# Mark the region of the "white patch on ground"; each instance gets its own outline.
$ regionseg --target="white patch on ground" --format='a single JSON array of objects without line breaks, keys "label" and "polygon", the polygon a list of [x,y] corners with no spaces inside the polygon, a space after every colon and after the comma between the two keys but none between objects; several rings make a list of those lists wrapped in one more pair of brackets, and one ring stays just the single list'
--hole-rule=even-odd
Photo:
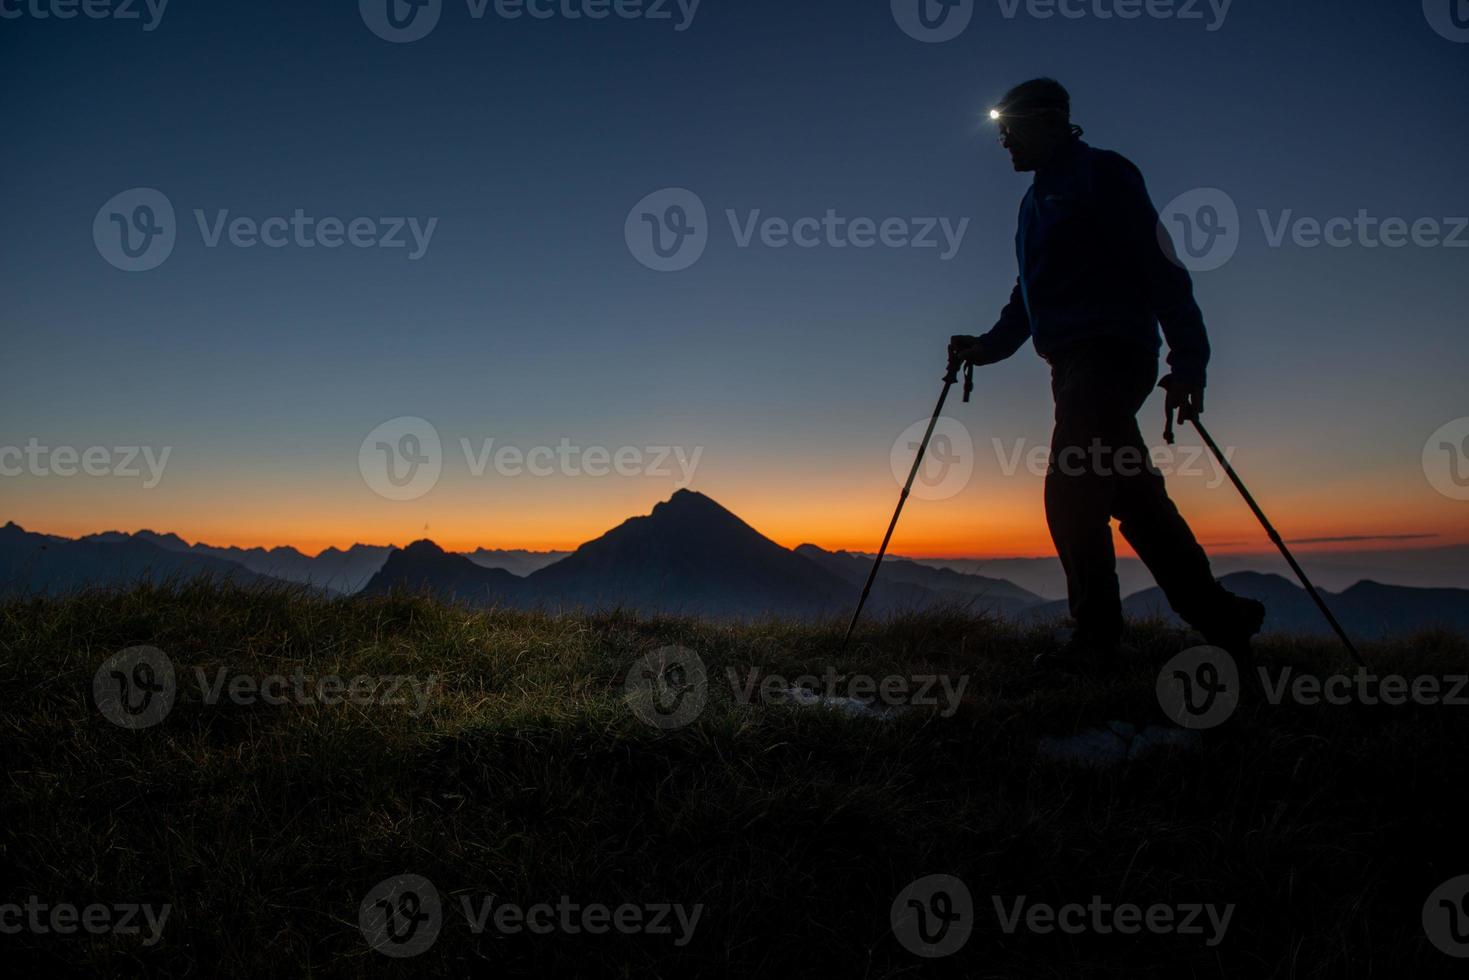
[{"label": "white patch on ground", "polygon": [[1168,726],[1148,725],[1139,730],[1135,725],[1121,721],[1109,721],[1103,726],[1085,730],[1075,735],[1042,737],[1038,743],[1038,752],[1045,759],[1100,769],[1112,768],[1162,750],[1186,752],[1197,751],[1203,742],[1200,732]]},{"label": "white patch on ground", "polygon": [[901,706],[887,706],[851,697],[831,695],[821,695],[802,687],[792,686],[787,691],[790,704],[801,707],[820,707],[840,711],[851,716],[882,721],[888,720],[895,716],[902,710]]}]

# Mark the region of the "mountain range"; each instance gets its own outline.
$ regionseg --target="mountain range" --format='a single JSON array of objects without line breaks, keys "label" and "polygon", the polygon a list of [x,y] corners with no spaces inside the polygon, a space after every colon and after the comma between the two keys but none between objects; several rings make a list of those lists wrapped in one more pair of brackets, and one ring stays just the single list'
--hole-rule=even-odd
[{"label": "mountain range", "polygon": [[[427,539],[402,547],[359,544],[310,557],[291,547],[241,549],[188,543],[173,533],[108,531],[74,540],[29,532],[10,522],[0,529],[0,595],[61,593],[83,587],[125,585],[140,579],[177,579],[204,575],[244,583],[279,581],[306,584],[330,595],[378,595],[402,588],[479,605],[557,610],[620,608],[727,619],[772,616],[807,619],[848,615],[870,569],[872,557],[805,544],[787,550],[703,494],[681,489],[646,515],[634,517],[570,552],[495,551],[449,552]],[[1001,560],[980,565],[960,560],[916,560],[893,557],[885,561],[868,605],[873,615],[946,606],[1030,621],[1064,618],[1065,604],[1004,577],[975,573],[974,568],[1021,568],[1031,580],[1043,559]],[[1438,626],[1469,633],[1469,589],[1404,587],[1363,580],[1324,597],[1349,631],[1365,639]],[[1241,570],[1220,578],[1228,589],[1267,602],[1266,630],[1321,634],[1328,629],[1305,592],[1283,576]],[[1174,618],[1160,592],[1149,580],[1123,603],[1129,616]]]},{"label": "mountain range", "polygon": [[360,590],[386,560],[393,547],[356,544],[344,551],[331,547],[312,558],[292,547],[259,548],[217,547],[201,543],[191,545],[175,534],[142,530],[133,535],[113,530],[80,538],[80,542],[117,543],[129,541],[144,541],[170,552],[215,558],[237,564],[256,574],[289,582],[314,585],[330,592],[349,594]]},{"label": "mountain range", "polygon": [[[1362,580],[1382,581],[1401,586],[1469,589],[1469,545],[1434,545],[1411,548],[1353,549],[1351,540],[1336,543],[1347,550],[1313,550],[1300,556],[1315,585],[1339,592]],[[929,566],[1002,578],[1051,599],[1065,596],[1064,573],[1056,557],[1030,557],[1022,558],[911,558]],[[1211,564],[1217,576],[1250,571],[1289,574],[1288,566],[1278,553],[1211,553]],[[1137,558],[1118,556],[1117,573],[1124,596],[1155,586],[1150,572]]]}]

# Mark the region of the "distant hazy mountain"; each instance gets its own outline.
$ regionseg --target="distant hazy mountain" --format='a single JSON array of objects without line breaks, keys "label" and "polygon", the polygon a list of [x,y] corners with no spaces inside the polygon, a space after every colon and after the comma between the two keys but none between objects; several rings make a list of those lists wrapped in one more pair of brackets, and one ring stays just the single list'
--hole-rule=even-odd
[{"label": "distant hazy mountain", "polygon": [[[1438,627],[1469,633],[1469,589],[1424,589],[1362,581],[1341,592],[1322,591],[1322,597],[1347,632],[1354,638],[1373,639],[1401,632]],[[1330,627],[1305,590],[1282,576],[1248,572],[1229,574],[1219,580],[1230,591],[1263,601],[1267,608],[1265,631],[1330,635]],[[1160,589],[1155,587],[1132,595],[1123,601],[1125,615],[1136,617],[1158,616],[1177,623]]]},{"label": "distant hazy mountain", "polygon": [[525,580],[502,569],[484,568],[463,555],[446,552],[431,541],[423,540],[391,552],[383,566],[371,579],[362,591],[362,595],[380,595],[396,590],[427,592],[441,599],[462,601],[487,606],[528,604],[529,590]]},{"label": "distant hazy mountain", "polygon": [[12,522],[0,529],[0,595],[58,594],[93,586],[125,586],[144,581],[180,580],[204,576],[241,583],[264,582],[267,578],[230,561],[163,546],[151,538],[101,535],[78,541],[28,532]]},{"label": "distant hazy mountain", "polygon": [[312,584],[344,595],[358,592],[382,566],[393,548],[388,546],[354,544],[344,551],[331,546],[312,558],[291,547],[241,549],[234,547],[222,548],[196,544],[194,550],[237,562],[256,572],[295,582]]},{"label": "distant hazy mountain", "polygon": [[[956,605],[976,611],[988,611],[1002,615],[1011,615],[1043,601],[1041,597],[1007,581],[926,566],[903,559],[887,559],[883,563],[873,589],[871,601],[875,609],[927,607],[937,604]],[[859,595],[872,567],[872,558],[841,552],[829,552],[809,543],[795,548],[796,553],[812,560],[845,579],[854,589],[853,596]]]},{"label": "distant hazy mountain", "polygon": [[466,557],[482,567],[503,569],[517,575],[526,576],[572,553],[567,551],[546,551],[542,552],[519,549],[489,549],[481,548],[471,553],[464,553]]},{"label": "distant hazy mountain", "polygon": [[[1317,586],[1339,592],[1362,580],[1423,588],[1469,588],[1469,544],[1420,548],[1396,548],[1372,550],[1305,551],[1296,546],[1298,559]],[[1004,579],[1046,598],[1057,599],[1065,595],[1064,574],[1056,557],[975,559],[911,558],[917,564]],[[1250,554],[1211,555],[1211,563],[1216,577],[1248,571],[1289,575],[1289,568],[1279,554],[1273,551]],[[1156,583],[1144,565],[1137,558],[1119,558],[1118,575],[1123,595],[1155,587]]]},{"label": "distant hazy mountain", "polygon": [[149,542],[163,549],[212,557],[236,563],[258,574],[287,581],[313,585],[333,593],[349,594],[359,591],[382,566],[392,547],[355,544],[345,551],[331,547],[312,558],[292,547],[284,546],[267,549],[259,547],[249,549],[210,546],[201,542],[191,545],[175,534],[141,530],[134,534],[112,531],[87,536],[79,540],[115,543],[131,539]]}]

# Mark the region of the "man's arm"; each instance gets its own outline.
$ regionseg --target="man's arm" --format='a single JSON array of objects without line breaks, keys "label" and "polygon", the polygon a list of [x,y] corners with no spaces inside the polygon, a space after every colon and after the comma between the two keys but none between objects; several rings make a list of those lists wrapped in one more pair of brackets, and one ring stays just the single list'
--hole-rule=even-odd
[{"label": "man's arm", "polygon": [[1113,199],[1120,210],[1119,223],[1126,231],[1130,245],[1138,256],[1144,271],[1148,298],[1169,347],[1168,363],[1173,378],[1180,386],[1201,389],[1205,386],[1210,347],[1202,314],[1194,298],[1191,279],[1187,270],[1178,262],[1171,238],[1158,224],[1158,216],[1139,170],[1124,158],[1117,156],[1110,182],[1116,192]]},{"label": "man's arm", "polygon": [[1018,350],[1030,336],[1029,320],[1024,305],[1018,277],[1009,301],[1002,310],[998,322],[986,333],[977,337],[962,335],[951,338],[950,353],[966,362],[982,365],[994,363],[1008,358]]}]

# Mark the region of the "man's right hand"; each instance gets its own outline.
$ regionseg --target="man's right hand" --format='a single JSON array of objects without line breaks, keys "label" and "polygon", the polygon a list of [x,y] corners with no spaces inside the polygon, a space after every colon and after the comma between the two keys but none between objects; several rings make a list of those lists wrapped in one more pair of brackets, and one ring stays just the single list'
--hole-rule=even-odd
[{"label": "man's right hand", "polygon": [[948,348],[949,360],[960,365],[971,364],[978,366],[994,363],[996,359],[989,353],[983,338],[969,335],[953,335]]}]

